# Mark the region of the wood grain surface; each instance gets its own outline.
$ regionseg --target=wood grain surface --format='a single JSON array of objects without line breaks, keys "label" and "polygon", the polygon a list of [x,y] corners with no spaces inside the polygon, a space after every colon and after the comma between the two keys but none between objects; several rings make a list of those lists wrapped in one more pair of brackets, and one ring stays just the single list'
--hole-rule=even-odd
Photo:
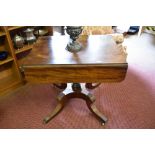
[{"label": "wood grain surface", "polygon": [[22,63],[22,67],[24,70],[25,76],[27,81],[31,82],[40,83],[57,83],[80,82],[118,82],[122,81],[125,77],[128,65],[126,61],[126,57],[127,57],[126,53],[122,52],[111,36],[107,35],[93,35],[87,36],[82,34],[78,40],[82,45],[82,50],[76,53],[73,53],[66,50],[66,46],[69,41],[69,36],[63,36],[43,37],[39,38],[39,39],[28,56],[26,56]]}]

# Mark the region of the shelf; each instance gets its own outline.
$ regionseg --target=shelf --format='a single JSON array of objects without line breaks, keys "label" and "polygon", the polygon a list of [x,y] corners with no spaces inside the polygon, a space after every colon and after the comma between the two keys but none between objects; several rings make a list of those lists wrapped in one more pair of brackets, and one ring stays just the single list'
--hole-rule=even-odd
[{"label": "shelf", "polygon": [[1,31],[0,32],[0,36],[5,36],[7,34],[5,32]]},{"label": "shelf", "polygon": [[28,50],[31,50],[33,47],[33,45],[25,45],[24,47],[19,49],[15,50],[15,54],[18,54],[24,52]]},{"label": "shelf", "polygon": [[[24,45],[24,47],[19,49],[15,49],[14,47],[13,40],[12,40],[15,35],[19,33],[20,33],[21,37],[23,34],[23,36],[25,35],[24,30],[25,29],[29,27],[30,29],[31,27],[35,29],[36,28],[33,26],[0,26],[0,51],[8,51],[9,54],[6,60],[0,60],[0,95],[4,94],[14,89],[23,84],[23,79],[22,75],[23,75],[19,69],[20,64],[23,62],[24,58],[26,58],[28,54],[29,55],[34,44]],[[46,27],[47,31],[52,33],[51,34],[51,36],[53,31],[52,27]],[[35,27],[37,28],[39,28],[40,27]]]},{"label": "shelf", "polygon": [[21,28],[26,27],[24,26],[9,26],[8,29],[9,31]]},{"label": "shelf", "polygon": [[9,57],[5,60],[0,60],[0,65],[6,64],[7,63],[13,61],[13,58],[11,56],[7,56]]},{"label": "shelf", "polygon": [[4,78],[0,80],[0,92],[2,93],[8,89],[13,87],[19,83],[21,81],[17,80],[17,77],[13,77],[12,75],[9,76]]}]

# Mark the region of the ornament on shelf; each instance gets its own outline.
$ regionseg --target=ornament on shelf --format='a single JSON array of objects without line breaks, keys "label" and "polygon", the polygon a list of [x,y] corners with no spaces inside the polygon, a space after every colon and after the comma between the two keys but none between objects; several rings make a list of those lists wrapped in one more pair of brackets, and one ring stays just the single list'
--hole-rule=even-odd
[{"label": "ornament on shelf", "polygon": [[0,60],[4,60],[7,59],[8,55],[8,52],[6,51],[0,51]]},{"label": "ornament on shelf", "polygon": [[26,43],[31,44],[35,43],[36,42],[36,38],[34,34],[33,33],[34,29],[32,28],[27,28],[24,32],[26,36],[25,39]]},{"label": "ornament on shelf", "polygon": [[23,47],[24,45],[24,38],[23,37],[16,34],[13,39],[14,44],[15,48],[17,48],[18,49]]}]

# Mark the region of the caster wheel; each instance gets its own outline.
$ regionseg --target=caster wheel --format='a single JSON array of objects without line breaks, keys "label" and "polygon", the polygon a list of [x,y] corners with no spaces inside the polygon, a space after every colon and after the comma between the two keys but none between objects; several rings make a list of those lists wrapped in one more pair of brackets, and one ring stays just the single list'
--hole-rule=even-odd
[{"label": "caster wheel", "polygon": [[100,125],[104,126],[106,124],[104,122]]}]

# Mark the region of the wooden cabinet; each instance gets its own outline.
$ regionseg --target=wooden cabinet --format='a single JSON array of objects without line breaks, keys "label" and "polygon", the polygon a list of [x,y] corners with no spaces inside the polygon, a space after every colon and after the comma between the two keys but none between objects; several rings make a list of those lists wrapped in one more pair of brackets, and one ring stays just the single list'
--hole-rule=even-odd
[{"label": "wooden cabinet", "polygon": [[[26,56],[29,51],[33,48],[33,44],[27,45],[29,44],[24,44],[24,47],[17,49],[15,48],[13,42],[13,38],[15,35],[16,34],[20,34],[20,36],[23,32],[28,26],[0,26],[0,52],[5,51],[9,52],[8,53],[8,57],[4,60],[0,60],[0,95],[1,95],[23,84],[23,79],[22,74],[19,67],[20,66],[20,62],[22,59],[22,58]],[[47,27],[42,27],[48,30],[46,35],[52,35],[53,33],[53,28],[49,26],[45,26]],[[32,27],[35,29],[41,28],[39,27]]]}]

